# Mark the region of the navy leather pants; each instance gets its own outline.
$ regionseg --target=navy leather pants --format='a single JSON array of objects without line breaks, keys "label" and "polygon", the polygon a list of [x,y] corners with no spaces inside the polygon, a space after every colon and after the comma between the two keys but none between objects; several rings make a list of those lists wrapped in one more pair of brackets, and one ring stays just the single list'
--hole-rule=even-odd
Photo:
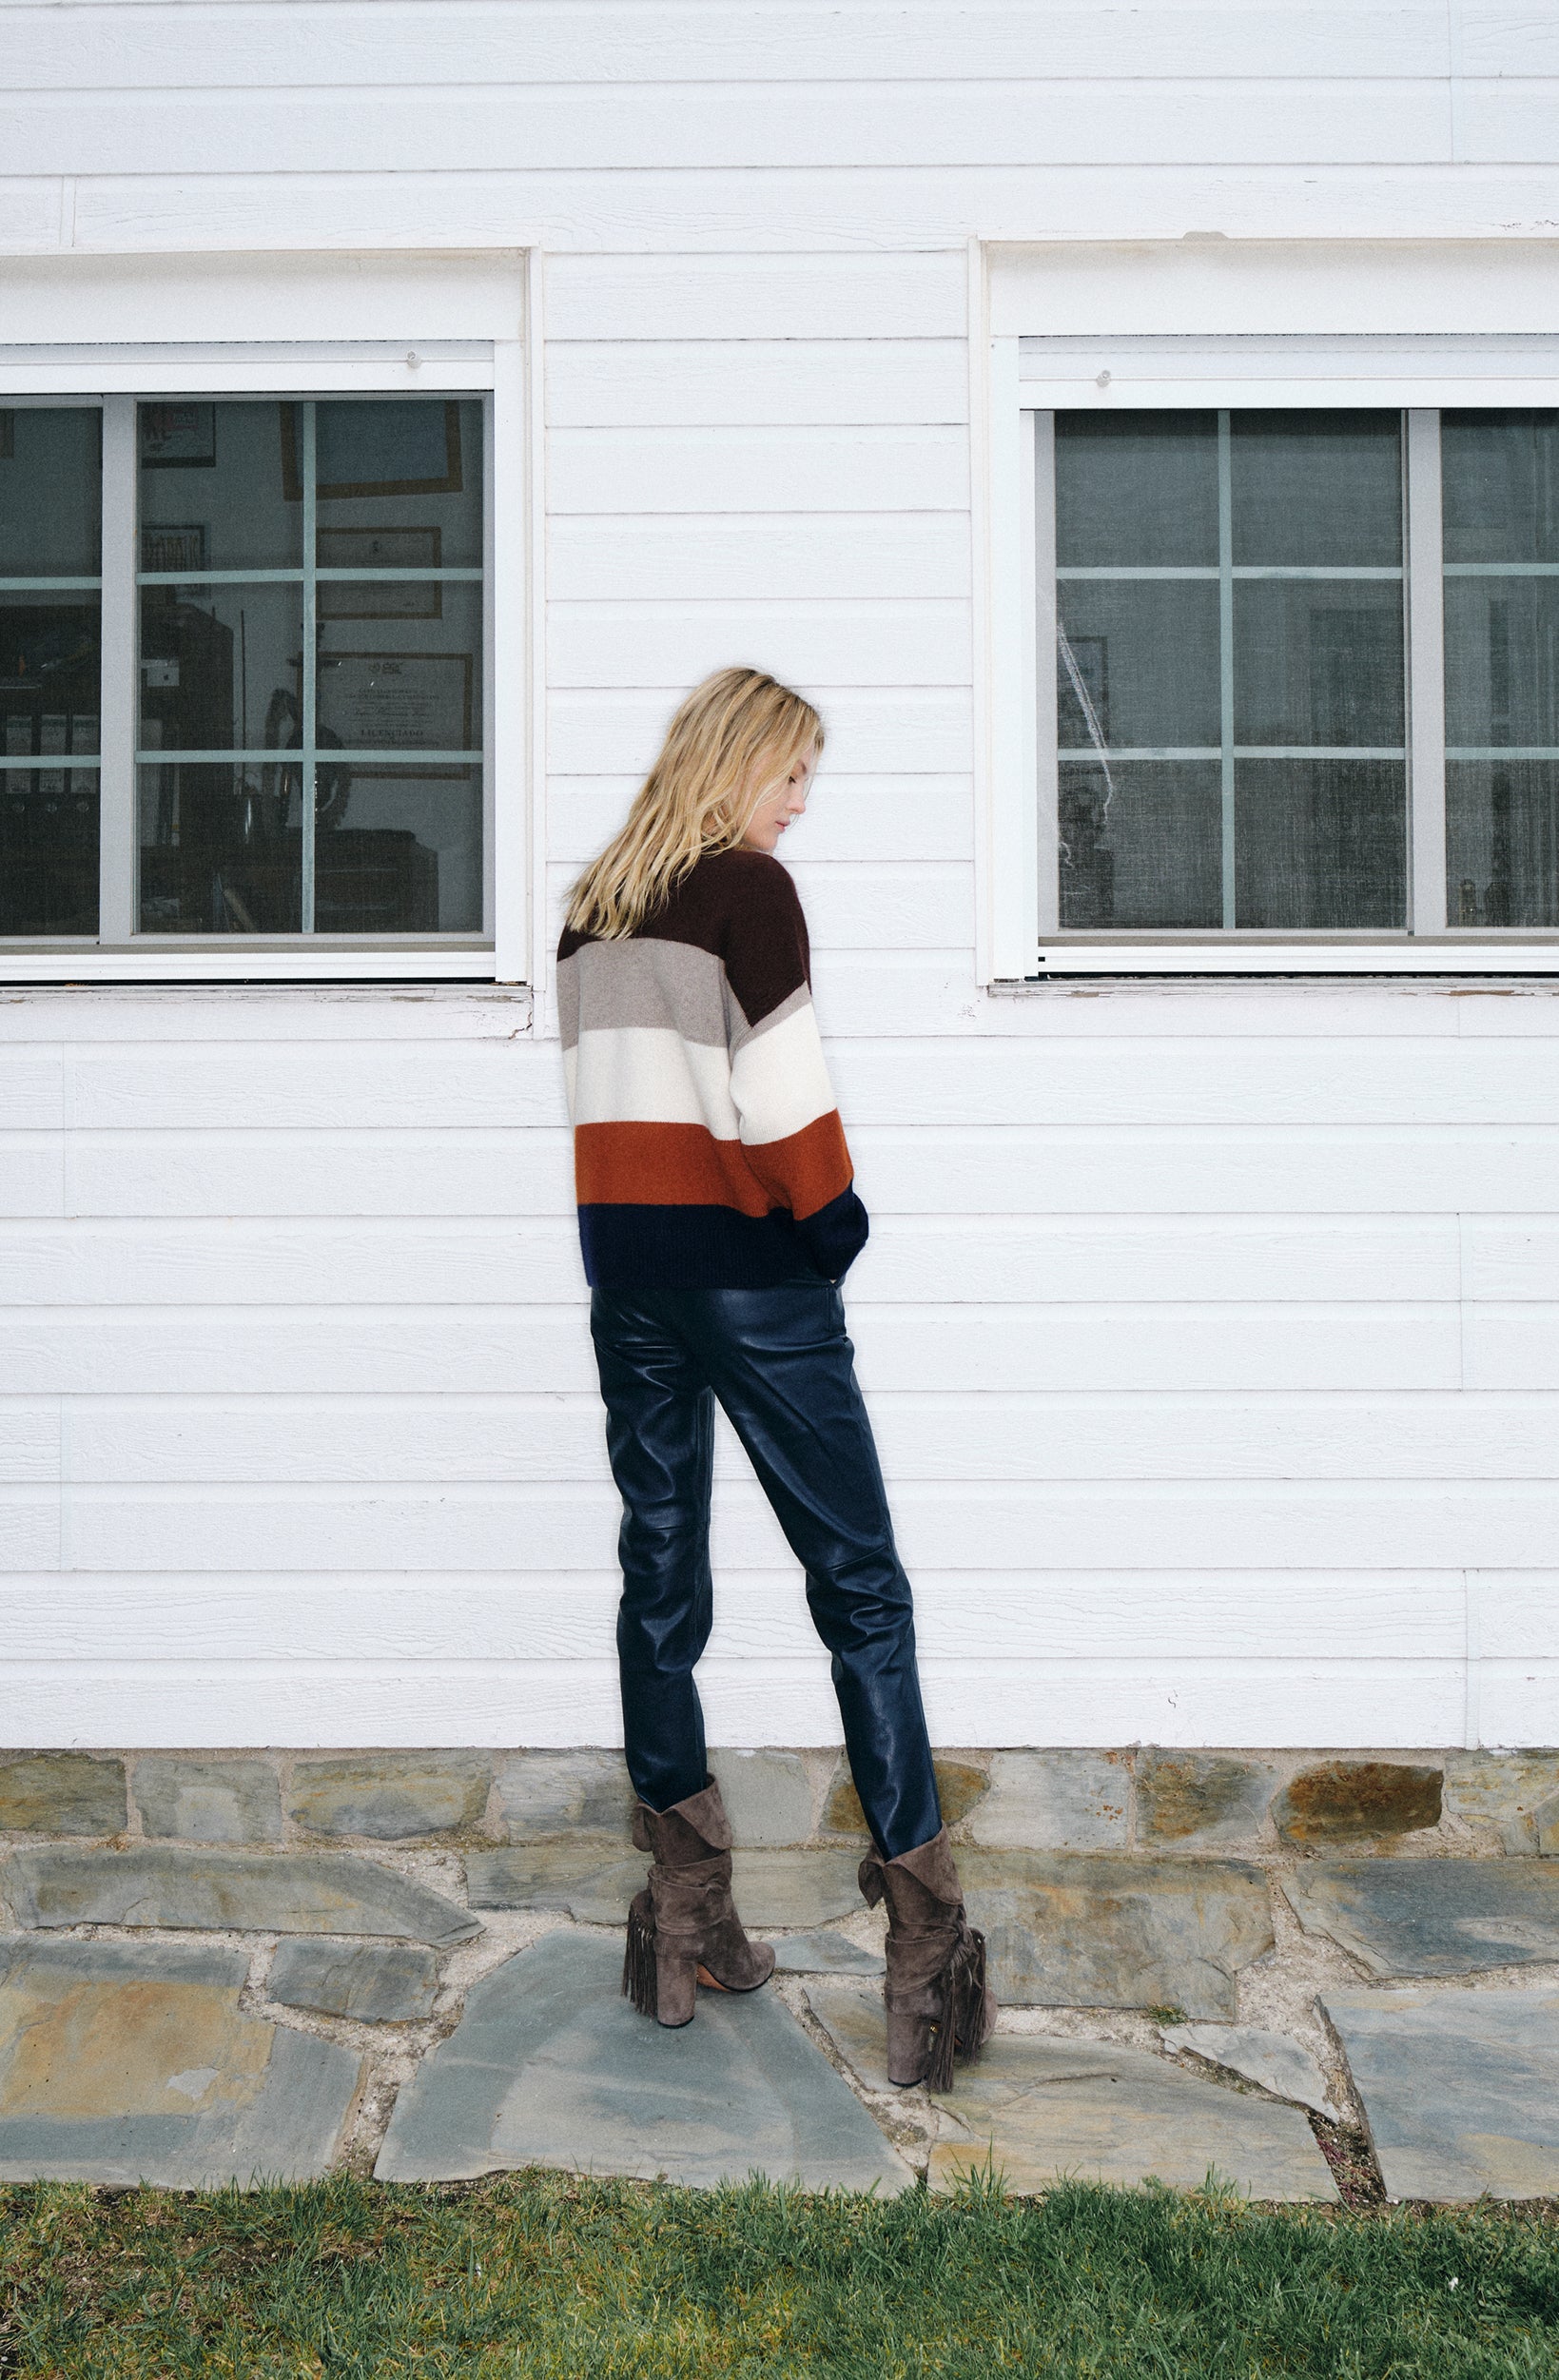
[{"label": "navy leather pants", "polygon": [[658,1810],[701,1790],[706,1779],[704,1721],[692,1673],[709,1639],[713,1612],[709,1546],[714,1401],[717,1397],[742,1441],[805,1576],[809,1609],[829,1653],[853,1778],[874,1842],[892,1858],[930,1839],[942,1824],[916,1667],[911,1591],[895,1549],[885,1489],[836,1287],[821,1280],[773,1288],[593,1292],[592,1326],[606,1410],[609,1454],[625,1509],[618,1546],[624,1581],[617,1629],[627,1765],[637,1795]]}]

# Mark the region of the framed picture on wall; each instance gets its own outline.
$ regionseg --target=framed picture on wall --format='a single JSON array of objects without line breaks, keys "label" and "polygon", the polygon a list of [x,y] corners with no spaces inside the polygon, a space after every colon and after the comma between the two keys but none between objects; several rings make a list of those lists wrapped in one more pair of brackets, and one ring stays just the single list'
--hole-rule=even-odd
[{"label": "framed picture on wall", "polygon": [[148,573],[191,572],[204,571],[206,565],[206,529],[204,523],[184,524],[142,524],[141,570]]},{"label": "framed picture on wall", "polygon": [[438,580],[408,581],[376,579],[373,574],[389,569],[438,569],[441,559],[441,530],[437,526],[383,527],[336,527],[322,524],[318,531],[318,562],[322,569],[360,571],[363,576],[349,581],[322,579],[317,586],[318,616],[322,619],[441,618],[442,588]]},{"label": "framed picture on wall", "polygon": [[[319,499],[458,495],[463,492],[460,407],[457,400],[321,400],[316,413],[316,492]],[[286,405],[283,412],[282,460],[284,496],[288,501],[302,500],[301,421],[298,406]]]},{"label": "framed picture on wall", "polygon": [[[465,751],[471,746],[474,662],[469,654],[355,653],[322,654],[319,662],[319,714],[344,749],[382,755],[379,769],[394,771],[420,751]],[[376,772],[376,760],[353,762],[354,775],[370,775]]]},{"label": "framed picture on wall", "polygon": [[216,405],[209,402],[160,401],[143,402],[138,409],[140,464],[146,469],[215,467]]}]

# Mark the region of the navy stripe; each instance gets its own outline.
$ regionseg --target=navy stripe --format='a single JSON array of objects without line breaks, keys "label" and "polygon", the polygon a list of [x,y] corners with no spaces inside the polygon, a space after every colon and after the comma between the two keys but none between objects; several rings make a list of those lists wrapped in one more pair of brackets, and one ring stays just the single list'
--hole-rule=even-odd
[{"label": "navy stripe", "polygon": [[779,1210],[752,1219],[724,1205],[580,1204],[578,1218],[585,1274],[591,1286],[605,1289],[774,1287],[817,1281],[822,1278],[789,1212]]}]

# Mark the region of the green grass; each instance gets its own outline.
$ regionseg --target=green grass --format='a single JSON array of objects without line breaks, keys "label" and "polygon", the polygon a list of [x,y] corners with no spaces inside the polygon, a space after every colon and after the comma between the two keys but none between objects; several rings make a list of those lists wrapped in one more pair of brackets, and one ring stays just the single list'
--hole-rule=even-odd
[{"label": "green grass", "polygon": [[196,2196],[47,2184],[0,2190],[0,2374],[169,2380],[180,2374],[497,2380],[670,2380],[829,2374],[831,2380],[987,2380],[997,2374],[1099,2375],[1099,2380],[1233,2380],[1233,2375],[1334,2375],[1342,2380],[1554,2380],[1559,2371],[1559,2219],[1541,2209],[1354,2214],[1247,2209],[1213,2189],[1194,2196],[1067,2187],[1033,2203],[976,2184],[956,2199],[808,2197],[759,2185],[711,2195],[536,2174],[454,2190],[386,2188],[342,2176],[310,2188]]}]

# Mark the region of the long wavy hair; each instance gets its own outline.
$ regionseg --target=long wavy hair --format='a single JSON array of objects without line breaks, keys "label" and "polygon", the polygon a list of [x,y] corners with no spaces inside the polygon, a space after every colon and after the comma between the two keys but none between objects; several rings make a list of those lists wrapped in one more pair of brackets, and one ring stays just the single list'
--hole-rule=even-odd
[{"label": "long wavy hair", "polygon": [[565,914],[569,928],[602,940],[628,936],[672,892],[703,854],[737,846],[761,801],[784,782],[803,755],[821,753],[825,732],[817,711],[800,695],[756,669],[734,667],[713,673],[686,697],[671,722],[660,752],[631,806],[626,824],[573,885]]}]

